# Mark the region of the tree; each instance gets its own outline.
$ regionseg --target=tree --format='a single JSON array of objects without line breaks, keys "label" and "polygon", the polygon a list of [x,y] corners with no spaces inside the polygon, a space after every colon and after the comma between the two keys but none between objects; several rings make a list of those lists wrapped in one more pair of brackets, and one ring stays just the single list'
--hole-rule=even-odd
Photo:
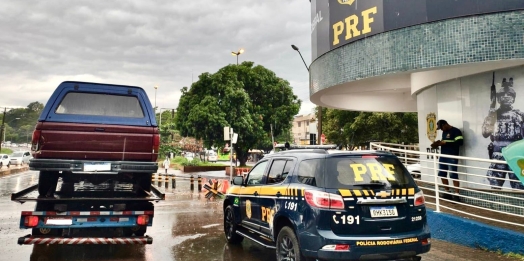
[{"label": "tree", "polygon": [[[11,109],[6,112],[5,117],[5,121],[7,133],[6,134],[6,139],[15,142],[26,142],[31,135],[33,130],[44,107],[43,103],[36,102],[32,102],[25,108],[21,108]],[[0,116],[0,124],[2,120],[3,112]],[[27,134],[30,129],[31,134]],[[16,118],[20,118],[17,121]]]},{"label": "tree", "polygon": [[324,129],[323,131],[326,135],[327,139],[333,143],[341,145],[344,147],[353,146],[361,146],[372,140],[377,140],[382,142],[397,143],[397,144],[404,143],[418,143],[418,121],[416,113],[402,113],[345,111],[333,109],[327,109],[324,113]]},{"label": "tree", "polygon": [[271,125],[273,125],[274,136],[278,136],[290,130],[293,117],[298,113],[301,102],[293,92],[288,82],[278,77],[271,71],[260,65],[254,66],[254,62],[244,62],[239,65],[229,65],[222,68],[213,74],[205,73],[201,74],[198,81],[192,84],[190,90],[186,87],[182,88],[182,94],[175,119],[175,123],[182,136],[192,136],[198,139],[202,139],[205,147],[223,147],[225,143],[223,136],[223,127],[231,126],[238,135],[238,140],[234,147],[241,165],[245,165],[249,149],[255,148],[266,145],[271,143]]}]

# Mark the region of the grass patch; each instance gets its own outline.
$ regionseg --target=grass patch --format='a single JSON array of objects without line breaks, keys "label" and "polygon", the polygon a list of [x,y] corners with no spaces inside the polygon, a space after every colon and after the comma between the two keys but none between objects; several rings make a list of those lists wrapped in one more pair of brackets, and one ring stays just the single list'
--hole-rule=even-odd
[{"label": "grass patch", "polygon": [[477,245],[477,248],[484,251],[498,254],[498,255],[510,258],[515,258],[524,261],[524,255],[516,253],[511,252],[509,253],[503,253],[501,250],[493,251],[488,250],[486,247],[482,247]]},{"label": "grass patch", "polygon": [[8,155],[13,153],[13,150],[12,150],[8,148],[2,148],[0,152],[0,154],[8,154]]}]

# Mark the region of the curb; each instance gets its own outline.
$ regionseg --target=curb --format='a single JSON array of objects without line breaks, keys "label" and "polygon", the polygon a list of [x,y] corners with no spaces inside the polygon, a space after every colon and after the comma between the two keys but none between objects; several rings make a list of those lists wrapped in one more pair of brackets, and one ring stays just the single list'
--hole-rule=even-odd
[{"label": "curb", "polygon": [[485,249],[491,251],[500,251],[506,254],[511,252],[514,253],[524,253],[524,234],[474,221],[440,212],[436,212],[428,209],[427,214],[428,223],[430,227],[432,238],[438,239],[457,244],[463,245],[468,247]]},{"label": "curb", "polygon": [[28,171],[29,169],[28,165],[23,167],[15,168],[12,169],[0,170],[0,177],[3,176],[7,176],[13,174],[19,173],[21,172]]}]

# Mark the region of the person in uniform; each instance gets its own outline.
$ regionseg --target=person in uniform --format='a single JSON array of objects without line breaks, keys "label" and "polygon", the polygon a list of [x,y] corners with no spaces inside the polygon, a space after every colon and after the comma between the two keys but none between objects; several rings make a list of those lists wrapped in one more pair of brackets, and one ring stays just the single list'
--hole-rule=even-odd
[{"label": "person in uniform", "polygon": [[[462,133],[459,129],[448,124],[446,120],[441,119],[437,123],[437,130],[442,130],[442,140],[438,140],[430,145],[434,149],[440,146],[441,148],[441,155],[439,158],[439,170],[438,174],[441,178],[442,182],[445,186],[444,189],[448,192],[441,195],[443,198],[456,201],[460,201],[459,192],[460,183],[458,179],[458,175],[457,171],[458,167],[458,159],[447,157],[443,155],[449,155],[458,156],[460,147],[463,145],[463,137]],[[451,191],[448,180],[448,170],[449,172],[449,178],[453,180],[453,185],[455,192],[452,196]]]},{"label": "person in uniform", "polygon": [[[489,137],[492,142],[488,148],[490,159],[506,161],[502,154],[502,149],[510,144],[523,138],[524,131],[523,127],[524,119],[524,113],[517,109],[513,109],[513,104],[517,95],[513,87],[513,79],[511,78],[507,82],[505,77],[502,82],[502,86],[496,91],[496,99],[499,104],[499,108],[495,109],[493,105],[485,119],[482,126],[482,134],[485,139]],[[499,189],[503,186],[507,172],[509,178],[511,187],[518,189],[524,189],[524,185],[518,179],[514,172],[512,172],[507,164],[499,164],[491,163],[487,174],[490,185],[494,188]]]}]

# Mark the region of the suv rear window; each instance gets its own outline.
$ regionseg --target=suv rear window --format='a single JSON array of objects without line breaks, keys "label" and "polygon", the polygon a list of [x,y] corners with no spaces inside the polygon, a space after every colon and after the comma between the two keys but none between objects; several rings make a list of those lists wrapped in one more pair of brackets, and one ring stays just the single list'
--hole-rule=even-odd
[{"label": "suv rear window", "polygon": [[403,188],[413,186],[413,181],[408,172],[404,170],[402,163],[396,157],[390,156],[374,156],[352,157],[331,157],[326,159],[325,184],[325,188],[353,188],[356,186],[373,186],[383,184],[388,187]]},{"label": "suv rear window", "polygon": [[56,109],[55,113],[60,114],[88,115],[103,116],[128,117],[131,118],[144,118],[144,113],[137,97],[131,96],[90,93],[71,92],[67,93]]}]

